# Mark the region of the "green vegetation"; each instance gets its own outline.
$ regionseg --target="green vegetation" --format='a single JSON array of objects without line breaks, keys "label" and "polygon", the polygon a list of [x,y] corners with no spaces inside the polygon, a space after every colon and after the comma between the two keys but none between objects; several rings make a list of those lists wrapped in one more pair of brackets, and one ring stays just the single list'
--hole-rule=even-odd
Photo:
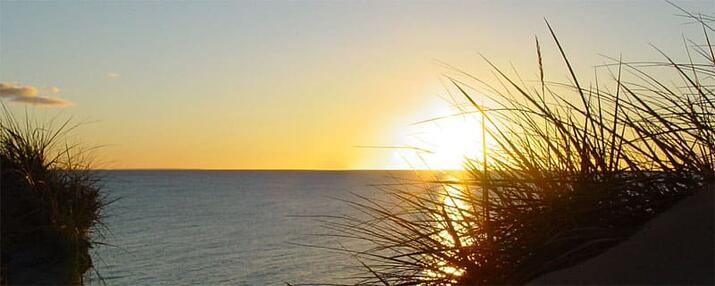
[{"label": "green vegetation", "polygon": [[[662,53],[664,61],[631,63],[617,59],[597,69],[606,74],[588,84],[576,75],[563,46],[552,29],[547,25],[570,78],[566,84],[546,81],[540,45],[536,40],[540,79],[530,85],[486,60],[500,84],[496,86],[451,67],[453,91],[471,104],[473,111],[483,117],[482,131],[497,143],[484,152],[484,160],[468,162],[466,179],[450,180],[437,179],[426,183],[423,191],[393,187],[388,190],[391,198],[386,200],[358,197],[347,203],[366,216],[328,217],[326,227],[335,237],[370,244],[364,249],[333,248],[354,256],[361,266],[349,284],[372,285],[523,284],[547,272],[569,266],[594,256],[628,238],[646,222],[688,195],[712,187],[715,180],[715,53],[709,37],[713,20],[682,11],[703,28],[704,44],[687,42],[687,62],[679,62]],[[657,75],[669,73],[669,80],[659,80]]]},{"label": "green vegetation", "polygon": [[44,125],[34,123],[26,117],[23,123],[19,121],[5,108],[4,116],[0,122],[0,158],[2,201],[2,274],[2,284],[69,284],[73,285],[82,284],[92,264],[89,249],[96,243],[93,238],[101,238],[102,212],[108,201],[101,194],[97,179],[89,168],[89,161],[83,158],[84,152],[76,146],[62,145],[63,136],[75,128],[67,121],[54,128],[52,123]]}]

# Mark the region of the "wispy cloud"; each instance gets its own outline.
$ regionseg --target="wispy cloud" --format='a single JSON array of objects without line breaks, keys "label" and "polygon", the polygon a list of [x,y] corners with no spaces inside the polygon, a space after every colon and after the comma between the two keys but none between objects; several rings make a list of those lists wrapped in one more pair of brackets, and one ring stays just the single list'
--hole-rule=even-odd
[{"label": "wispy cloud", "polygon": [[50,86],[52,87],[48,87],[44,89],[45,92],[50,93],[59,93],[61,91],[58,87]]},{"label": "wispy cloud", "polygon": [[6,98],[13,102],[32,104],[37,106],[50,107],[65,107],[73,105],[73,103],[64,99],[54,96],[50,96],[38,95],[38,93],[51,93],[55,94],[60,92],[60,89],[56,87],[51,87],[40,89],[30,85],[26,85],[10,82],[0,83],[0,98]]},{"label": "wispy cloud", "polygon": [[122,76],[120,74],[112,72],[109,73],[105,76],[110,79],[118,79]]},{"label": "wispy cloud", "polygon": [[34,96],[30,97],[18,97],[13,99],[12,101],[17,102],[27,103],[35,105],[57,107],[66,107],[72,105],[72,103],[68,101],[58,97],[42,96]]},{"label": "wispy cloud", "polygon": [[29,97],[36,96],[38,92],[37,88],[27,85],[23,86],[15,83],[0,83],[0,97],[6,98],[7,97]]}]

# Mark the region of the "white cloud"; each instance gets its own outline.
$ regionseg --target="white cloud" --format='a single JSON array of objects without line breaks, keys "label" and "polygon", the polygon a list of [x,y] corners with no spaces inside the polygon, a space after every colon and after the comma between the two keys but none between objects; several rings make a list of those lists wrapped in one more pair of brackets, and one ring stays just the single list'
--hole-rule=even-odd
[{"label": "white cloud", "polygon": [[[65,107],[73,105],[73,103],[59,97],[38,95],[39,90],[35,87],[30,85],[23,85],[11,82],[6,82],[4,83],[0,83],[0,98],[7,98],[12,102],[16,102],[29,104],[46,107]],[[60,89],[55,86],[42,89],[42,92],[47,93],[59,93]]]},{"label": "white cloud", "polygon": [[112,79],[116,79],[120,78],[121,75],[117,73],[112,72],[110,73],[106,74],[107,78]]}]

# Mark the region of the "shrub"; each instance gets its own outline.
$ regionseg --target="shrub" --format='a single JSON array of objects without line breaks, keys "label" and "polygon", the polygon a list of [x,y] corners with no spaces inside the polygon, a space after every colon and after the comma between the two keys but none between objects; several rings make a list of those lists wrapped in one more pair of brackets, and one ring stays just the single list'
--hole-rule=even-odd
[{"label": "shrub", "polygon": [[50,124],[42,125],[32,122],[26,117],[24,122],[19,121],[3,106],[4,116],[0,122],[0,172],[2,196],[2,278],[4,284],[81,284],[87,271],[93,266],[88,250],[95,244],[94,238],[101,238],[102,222],[102,211],[107,202],[98,185],[98,180],[89,167],[89,161],[85,159],[84,152],[76,146],[60,145],[65,134],[76,128],[67,121],[55,128]]}]

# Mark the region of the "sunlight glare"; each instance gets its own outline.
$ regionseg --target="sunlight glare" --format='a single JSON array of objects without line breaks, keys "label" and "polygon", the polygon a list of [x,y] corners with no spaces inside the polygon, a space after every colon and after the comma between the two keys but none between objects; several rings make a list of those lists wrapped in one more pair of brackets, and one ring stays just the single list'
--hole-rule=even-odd
[{"label": "sunlight glare", "polygon": [[[418,148],[418,150],[397,150],[395,155],[408,163],[410,168],[440,170],[454,170],[463,168],[467,158],[477,160],[482,160],[481,117],[478,115],[468,114],[441,117],[434,120],[413,125],[411,129],[414,132],[404,139],[404,146]],[[454,110],[446,114],[455,114]],[[490,145],[488,140],[486,144]]]}]

